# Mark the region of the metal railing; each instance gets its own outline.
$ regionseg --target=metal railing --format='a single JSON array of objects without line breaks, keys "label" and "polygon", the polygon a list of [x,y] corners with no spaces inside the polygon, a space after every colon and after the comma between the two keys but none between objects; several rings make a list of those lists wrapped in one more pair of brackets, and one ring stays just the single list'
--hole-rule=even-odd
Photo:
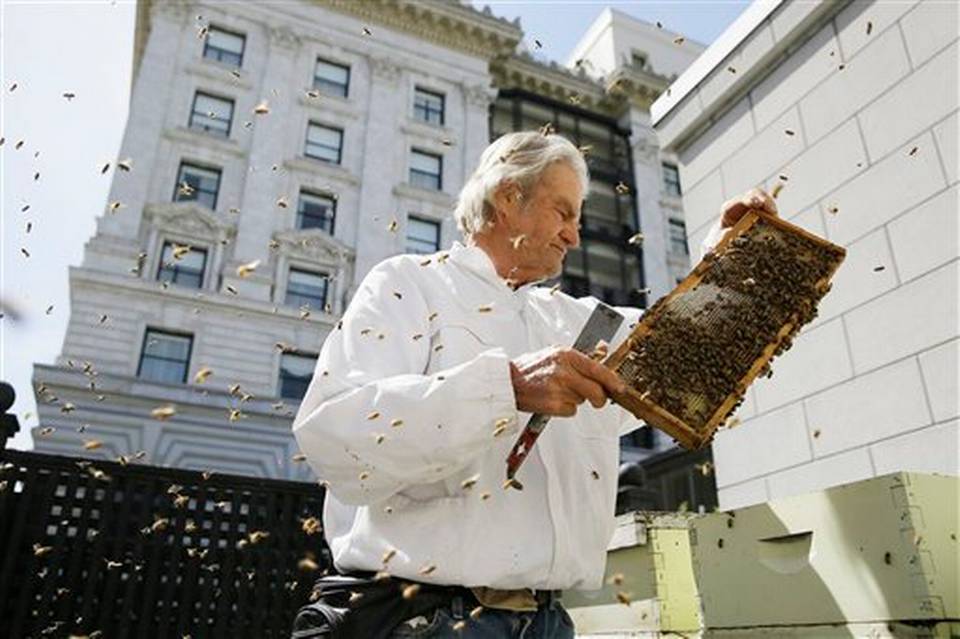
[{"label": "metal railing", "polygon": [[[30,637],[84,635],[91,637],[289,637],[296,610],[308,601],[313,582],[331,563],[319,525],[324,491],[314,484],[168,469],[136,464],[88,460],[0,448],[0,637]],[[0,430],[2,440],[15,429]],[[12,402],[0,408],[3,416]]]}]

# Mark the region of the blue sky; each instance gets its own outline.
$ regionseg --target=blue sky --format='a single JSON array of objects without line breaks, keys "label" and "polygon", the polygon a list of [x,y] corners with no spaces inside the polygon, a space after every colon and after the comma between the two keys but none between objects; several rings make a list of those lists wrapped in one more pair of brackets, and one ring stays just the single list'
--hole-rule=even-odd
[{"label": "blue sky", "polygon": [[610,7],[651,23],[661,22],[663,27],[706,45],[714,41],[742,12],[751,3],[743,0],[687,0],[612,2],[556,0],[531,1],[527,0],[473,0],[474,6],[480,8],[488,4],[495,15],[510,19],[519,17],[529,46],[533,49],[533,39],[539,40],[543,47],[534,53],[563,63],[582,35],[604,8]]},{"label": "blue sky", "polygon": [[[0,0],[0,136],[5,138],[0,157],[0,297],[19,311],[19,319],[0,318],[0,378],[13,384],[18,396],[13,412],[19,414],[22,430],[10,445],[16,448],[31,448],[31,438],[26,431],[37,422],[31,382],[33,362],[53,363],[61,348],[69,313],[68,268],[81,263],[83,246],[95,232],[97,217],[103,213],[128,113],[135,2],[121,0]],[[535,53],[540,59],[563,61],[586,29],[607,5],[649,22],[661,21],[664,27],[705,44],[712,42],[750,3],[742,1],[585,2],[495,0],[488,3],[496,15],[510,19],[520,17],[531,50],[534,38],[543,44]],[[99,170],[108,161],[112,168],[104,175]],[[70,101],[62,96],[65,92],[76,94]]]}]

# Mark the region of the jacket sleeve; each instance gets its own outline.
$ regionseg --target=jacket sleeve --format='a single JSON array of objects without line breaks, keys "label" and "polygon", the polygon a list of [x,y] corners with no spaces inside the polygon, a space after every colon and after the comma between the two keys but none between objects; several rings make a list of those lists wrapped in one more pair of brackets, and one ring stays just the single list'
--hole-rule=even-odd
[{"label": "jacket sleeve", "polygon": [[500,437],[507,437],[518,431],[518,417],[507,355],[498,347],[481,353],[473,359],[434,374],[425,374],[430,358],[430,309],[407,265],[399,259],[386,260],[369,272],[343,317],[342,325],[329,334],[318,358],[316,370],[293,424],[294,436],[315,473],[341,502],[355,505],[377,503],[412,485],[439,481],[457,472],[494,443],[494,427],[507,424]]}]

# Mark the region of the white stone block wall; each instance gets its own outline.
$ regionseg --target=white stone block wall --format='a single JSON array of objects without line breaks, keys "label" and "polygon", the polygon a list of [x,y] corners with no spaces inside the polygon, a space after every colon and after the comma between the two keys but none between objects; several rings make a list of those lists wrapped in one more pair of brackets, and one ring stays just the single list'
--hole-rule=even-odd
[{"label": "white stone block wall", "polygon": [[[958,255],[958,205],[957,136],[958,100],[958,3],[924,0],[900,2],[852,2],[816,9],[810,3],[786,2],[766,18],[695,90],[656,123],[663,145],[679,155],[690,246],[698,247],[725,200],[757,185],[769,189],[784,176],[788,178],[777,202],[784,218],[846,248],[847,257],[821,306],[819,318],[803,330],[792,349],[775,361],[773,378],[756,381],[739,413],[741,425],[717,434],[714,451],[721,508],[732,508],[900,470],[958,474]],[[736,71],[747,78],[737,86],[726,66],[734,60],[753,59]],[[705,91],[723,80],[727,91]]]}]

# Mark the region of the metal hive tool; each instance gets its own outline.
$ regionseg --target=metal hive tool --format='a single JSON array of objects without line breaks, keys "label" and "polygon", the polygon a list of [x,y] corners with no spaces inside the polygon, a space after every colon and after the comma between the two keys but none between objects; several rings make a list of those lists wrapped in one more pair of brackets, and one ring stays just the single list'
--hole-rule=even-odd
[{"label": "metal hive tool", "polygon": [[612,398],[642,420],[674,437],[683,448],[696,449],[708,444],[717,429],[740,404],[748,387],[759,374],[772,375],[770,360],[789,348],[798,330],[816,316],[816,304],[830,290],[830,280],[844,258],[845,250],[774,216],[750,210],[677,287],[648,310],[629,336],[606,361],[628,384],[628,390]]}]

